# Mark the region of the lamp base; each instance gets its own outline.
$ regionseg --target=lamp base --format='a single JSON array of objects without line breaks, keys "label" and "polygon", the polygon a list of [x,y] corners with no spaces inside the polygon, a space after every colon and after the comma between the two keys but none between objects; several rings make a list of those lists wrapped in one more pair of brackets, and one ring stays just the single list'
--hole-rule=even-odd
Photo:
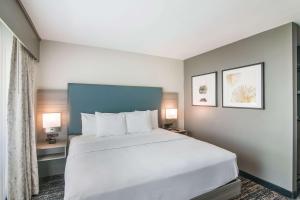
[{"label": "lamp base", "polygon": [[45,140],[48,141],[49,144],[55,144],[56,143],[56,139],[54,138],[50,139]]},{"label": "lamp base", "polygon": [[56,142],[56,138],[54,138],[58,136],[58,133],[49,133],[48,132],[46,141],[50,144],[55,144]]}]

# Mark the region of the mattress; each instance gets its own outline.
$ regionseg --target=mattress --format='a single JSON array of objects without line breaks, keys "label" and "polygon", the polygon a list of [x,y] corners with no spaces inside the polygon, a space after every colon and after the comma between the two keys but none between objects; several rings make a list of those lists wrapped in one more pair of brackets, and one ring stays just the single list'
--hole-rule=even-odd
[{"label": "mattress", "polygon": [[238,170],[235,154],[211,144],[182,135],[161,129],[155,129],[150,133],[142,133],[120,136],[103,137],[87,136],[77,136],[71,140],[65,171],[65,200],[77,200],[81,199],[94,200],[157,200],[187,200],[213,190],[237,178],[238,174]]}]

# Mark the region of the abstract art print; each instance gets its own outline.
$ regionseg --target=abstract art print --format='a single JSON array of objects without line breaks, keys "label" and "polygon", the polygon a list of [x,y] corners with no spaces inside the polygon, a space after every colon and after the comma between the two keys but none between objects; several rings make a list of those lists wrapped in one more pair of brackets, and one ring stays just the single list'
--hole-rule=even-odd
[{"label": "abstract art print", "polygon": [[249,108],[256,109],[264,109],[264,63],[259,63],[255,64],[224,70],[222,72],[222,84],[223,88],[222,93],[222,99],[223,107]]},{"label": "abstract art print", "polygon": [[217,88],[216,89],[217,81],[217,72],[211,72],[213,73],[209,73],[195,76],[192,77],[192,105],[195,106],[217,106],[217,102],[216,98]]}]

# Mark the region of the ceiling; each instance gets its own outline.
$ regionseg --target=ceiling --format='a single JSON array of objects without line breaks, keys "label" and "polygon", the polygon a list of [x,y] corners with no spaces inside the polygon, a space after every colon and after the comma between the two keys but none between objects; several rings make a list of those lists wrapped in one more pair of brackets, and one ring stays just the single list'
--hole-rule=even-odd
[{"label": "ceiling", "polygon": [[292,21],[300,24],[300,0],[21,0],[39,34],[42,39],[114,49],[178,59],[185,59],[233,42]]}]

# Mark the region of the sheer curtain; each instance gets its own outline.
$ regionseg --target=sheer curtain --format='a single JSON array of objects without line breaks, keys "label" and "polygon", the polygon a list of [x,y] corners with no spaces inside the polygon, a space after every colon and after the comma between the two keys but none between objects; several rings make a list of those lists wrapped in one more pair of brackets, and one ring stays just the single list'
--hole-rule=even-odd
[{"label": "sheer curtain", "polygon": [[18,40],[14,37],[12,52],[8,99],[8,199],[31,199],[32,194],[38,194],[39,187],[38,186],[38,170],[37,166],[36,143],[35,129],[34,102],[35,93],[34,80],[34,73],[36,62]]},{"label": "sheer curtain", "polygon": [[5,199],[6,195],[6,186],[7,186],[6,182],[7,156],[7,148],[6,144],[7,138],[6,139],[7,133],[7,101],[8,91],[9,79],[10,67],[12,47],[13,35],[0,20],[0,195],[0,199]]}]

